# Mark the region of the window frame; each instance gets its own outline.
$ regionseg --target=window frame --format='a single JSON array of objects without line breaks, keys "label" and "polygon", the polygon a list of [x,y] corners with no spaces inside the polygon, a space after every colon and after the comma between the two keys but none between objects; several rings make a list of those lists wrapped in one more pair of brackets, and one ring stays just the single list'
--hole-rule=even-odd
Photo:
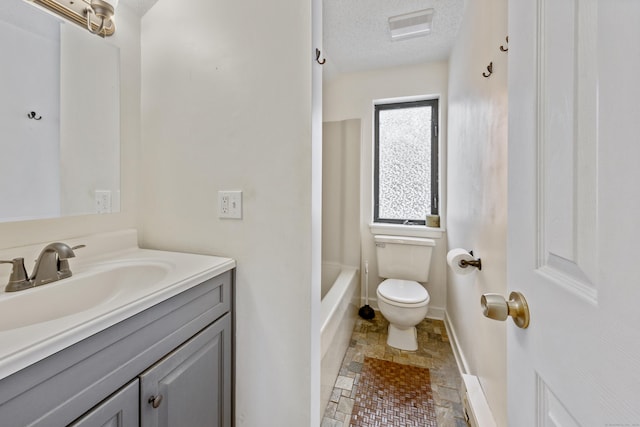
[{"label": "window frame", "polygon": [[380,111],[399,109],[403,109],[421,106],[430,106],[432,110],[431,133],[431,183],[430,187],[431,207],[431,215],[439,215],[439,140],[438,136],[439,118],[439,98],[432,98],[428,99],[395,102],[391,103],[378,103],[374,104],[374,141],[373,198],[373,223],[380,223],[413,225],[426,225],[426,218],[420,219],[402,219],[380,218],[379,213],[379,162],[379,136],[380,132],[379,127],[379,117]]}]

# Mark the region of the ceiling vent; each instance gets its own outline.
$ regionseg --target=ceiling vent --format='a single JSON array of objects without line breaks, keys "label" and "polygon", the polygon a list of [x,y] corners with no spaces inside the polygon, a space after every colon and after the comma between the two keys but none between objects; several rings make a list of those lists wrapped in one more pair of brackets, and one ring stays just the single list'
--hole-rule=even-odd
[{"label": "ceiling vent", "polygon": [[428,35],[431,31],[434,9],[431,8],[406,14],[394,16],[388,19],[391,37],[392,41],[400,40]]}]

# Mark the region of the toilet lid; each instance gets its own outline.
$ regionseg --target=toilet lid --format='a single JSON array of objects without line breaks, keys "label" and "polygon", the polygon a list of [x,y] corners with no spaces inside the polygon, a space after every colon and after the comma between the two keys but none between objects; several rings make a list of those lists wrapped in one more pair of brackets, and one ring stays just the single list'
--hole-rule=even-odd
[{"label": "toilet lid", "polygon": [[422,285],[417,282],[413,281],[394,279],[387,279],[378,286],[378,292],[385,298],[394,302],[413,304],[423,302],[429,298],[429,295],[427,291]]}]

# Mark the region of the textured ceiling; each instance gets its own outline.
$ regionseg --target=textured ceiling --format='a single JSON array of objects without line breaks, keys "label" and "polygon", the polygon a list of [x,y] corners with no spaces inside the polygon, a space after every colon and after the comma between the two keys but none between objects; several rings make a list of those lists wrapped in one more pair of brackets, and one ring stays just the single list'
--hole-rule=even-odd
[{"label": "textured ceiling", "polygon": [[[327,60],[324,70],[325,78],[330,78],[340,73],[361,71],[405,65],[420,64],[433,61],[446,60],[449,56],[462,19],[466,0],[323,0],[323,48],[322,57]],[[432,31],[428,36],[391,42],[387,18],[429,8],[434,8]],[[126,3],[140,15],[144,15],[158,0],[121,0],[121,4]]]},{"label": "textured ceiling", "polygon": [[[330,76],[340,73],[360,71],[404,65],[418,64],[448,59],[463,16],[465,0],[324,0],[323,21],[323,57],[326,58]],[[429,8],[434,8],[432,31],[428,36],[391,42],[388,25],[389,17],[408,13]]]}]

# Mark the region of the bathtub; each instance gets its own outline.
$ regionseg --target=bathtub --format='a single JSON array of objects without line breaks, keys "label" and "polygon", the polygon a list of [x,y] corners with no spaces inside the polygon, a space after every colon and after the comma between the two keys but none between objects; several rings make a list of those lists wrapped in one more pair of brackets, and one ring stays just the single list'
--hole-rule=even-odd
[{"label": "bathtub", "polygon": [[359,270],[354,267],[323,263],[322,268],[321,333],[321,418],[325,410],[340,369],[343,358],[349,345],[358,310],[358,305],[360,301],[359,282]]}]

